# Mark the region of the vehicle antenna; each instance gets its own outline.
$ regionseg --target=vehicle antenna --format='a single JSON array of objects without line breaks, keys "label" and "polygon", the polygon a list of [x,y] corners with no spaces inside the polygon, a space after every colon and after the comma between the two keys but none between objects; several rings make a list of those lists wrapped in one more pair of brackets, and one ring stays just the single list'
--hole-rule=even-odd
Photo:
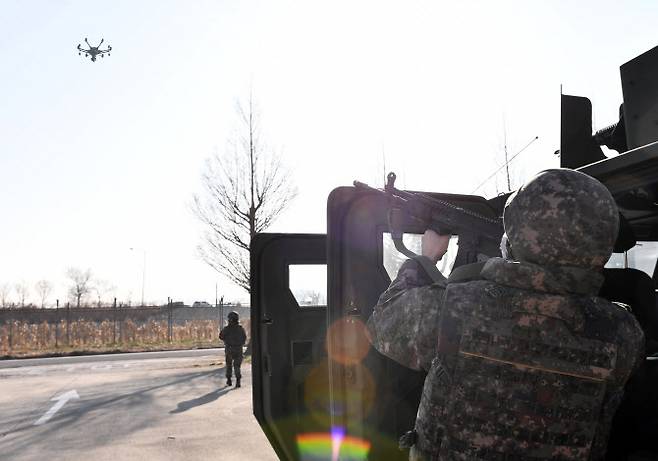
[{"label": "vehicle antenna", "polygon": [[387,173],[386,172],[386,164],[385,147],[383,142],[382,145],[382,152],[383,166],[383,170],[384,184],[386,184]]},{"label": "vehicle antenna", "polygon": [[506,190],[510,191],[511,189],[511,184],[509,168],[508,152],[507,148],[506,127],[506,123],[505,114],[503,114],[503,123],[504,145],[505,164],[506,172],[506,176],[508,189]]},{"label": "vehicle antenna", "polygon": [[516,158],[520,154],[524,151],[533,143],[538,140],[538,136],[536,136],[519,151],[510,158],[508,162],[507,160],[504,165],[499,168],[495,171],[474,189],[471,193],[472,194],[474,193],[499,172],[503,168],[504,168]]}]

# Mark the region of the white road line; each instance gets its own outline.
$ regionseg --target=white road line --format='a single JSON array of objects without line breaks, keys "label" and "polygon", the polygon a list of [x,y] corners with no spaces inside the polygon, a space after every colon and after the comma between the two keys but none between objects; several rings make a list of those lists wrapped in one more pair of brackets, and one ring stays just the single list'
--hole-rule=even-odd
[{"label": "white road line", "polygon": [[100,364],[91,366],[91,370],[108,370],[112,369],[112,364],[106,363],[104,364]]},{"label": "white road line", "polygon": [[44,424],[52,418],[58,410],[59,410],[65,405],[68,400],[75,399],[79,399],[79,395],[77,394],[76,390],[72,390],[51,399],[53,401],[57,401],[41,418],[34,423],[35,426]]}]

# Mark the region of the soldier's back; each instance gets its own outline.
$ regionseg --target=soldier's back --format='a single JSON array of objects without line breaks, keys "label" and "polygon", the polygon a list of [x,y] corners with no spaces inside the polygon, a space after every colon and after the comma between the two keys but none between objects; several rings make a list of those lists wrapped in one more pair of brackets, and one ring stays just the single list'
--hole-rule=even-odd
[{"label": "soldier's back", "polygon": [[440,459],[531,460],[563,459],[568,460],[598,459],[603,456],[611,419],[623,393],[623,386],[631,373],[642,345],[642,333],[632,314],[609,302],[585,293],[572,293],[550,286],[537,287],[538,274],[531,274],[526,281],[521,277],[505,285],[494,279],[453,284],[448,287],[439,335],[439,357],[451,378],[448,402],[444,410],[446,427],[440,450]]}]

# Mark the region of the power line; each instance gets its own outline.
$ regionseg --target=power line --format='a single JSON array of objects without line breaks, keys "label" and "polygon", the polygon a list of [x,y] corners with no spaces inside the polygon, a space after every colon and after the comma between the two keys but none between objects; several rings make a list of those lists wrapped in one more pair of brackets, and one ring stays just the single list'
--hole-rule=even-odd
[{"label": "power line", "polygon": [[533,143],[539,138],[536,136],[519,151],[514,155],[499,168],[487,178],[471,192],[471,194],[475,193],[479,189],[487,182],[492,178],[501,170],[510,164],[515,158],[529,147]]}]

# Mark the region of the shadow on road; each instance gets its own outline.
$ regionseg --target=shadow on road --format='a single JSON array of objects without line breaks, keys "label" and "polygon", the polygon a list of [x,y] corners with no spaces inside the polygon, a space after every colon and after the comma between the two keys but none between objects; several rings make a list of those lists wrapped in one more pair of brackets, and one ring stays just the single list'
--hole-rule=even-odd
[{"label": "shadow on road", "polygon": [[[3,422],[8,429],[0,433],[1,446],[0,459],[22,459],[21,454],[28,448],[47,444],[52,456],[56,459],[60,448],[65,455],[67,448],[74,445],[80,450],[94,449],[102,445],[111,444],[122,438],[154,425],[167,414],[183,412],[193,407],[215,400],[230,389],[222,386],[225,367],[220,367],[209,370],[180,374],[167,379],[157,384],[153,384],[153,378],[141,378],[116,384],[107,396],[108,390],[99,386],[83,389],[87,391],[77,400],[54,417],[45,425],[36,427],[32,423],[52,404],[48,401],[44,406],[35,411],[14,415],[13,420]],[[156,391],[168,389],[184,395],[193,393],[201,387],[208,386],[218,389],[199,398],[179,403],[176,410],[161,413],[157,411],[157,401],[163,396],[156,396]],[[109,429],[92,432],[88,431],[89,426]],[[52,444],[53,440],[57,440],[57,444]],[[79,437],[84,432],[85,437]]]},{"label": "shadow on road", "polygon": [[220,397],[228,392],[231,388],[227,386],[226,387],[220,388],[212,392],[206,394],[200,397],[190,400],[179,402],[176,409],[169,412],[171,414],[181,413],[195,407],[210,403],[216,400]]}]

